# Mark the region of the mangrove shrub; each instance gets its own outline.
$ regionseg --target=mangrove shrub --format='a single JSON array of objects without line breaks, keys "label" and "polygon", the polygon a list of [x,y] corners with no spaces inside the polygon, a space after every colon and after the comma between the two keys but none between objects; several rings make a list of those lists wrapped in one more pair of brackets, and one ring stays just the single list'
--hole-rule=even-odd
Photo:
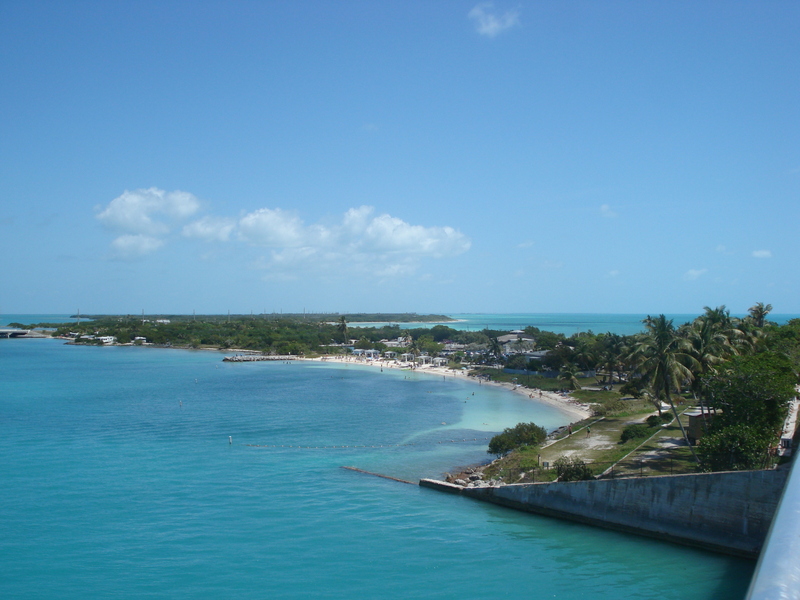
[{"label": "mangrove shrub", "polygon": [[547,438],[547,431],[542,427],[531,422],[529,423],[520,423],[512,428],[507,428],[501,433],[493,437],[489,443],[488,453],[500,456],[522,446],[533,446],[541,444]]}]

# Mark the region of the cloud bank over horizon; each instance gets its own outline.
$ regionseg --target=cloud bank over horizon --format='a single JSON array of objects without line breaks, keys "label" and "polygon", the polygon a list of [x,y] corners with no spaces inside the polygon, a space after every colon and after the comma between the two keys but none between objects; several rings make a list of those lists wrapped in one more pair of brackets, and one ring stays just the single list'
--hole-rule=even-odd
[{"label": "cloud bank over horizon", "polygon": [[338,221],[306,224],[296,212],[280,208],[260,208],[243,214],[237,218],[207,214],[199,217],[203,204],[193,194],[181,191],[168,192],[152,187],[147,189],[127,190],[104,207],[96,207],[96,217],[104,226],[119,235],[111,242],[112,258],[120,260],[135,260],[164,249],[170,241],[182,238],[205,244],[239,244],[267,254],[259,255],[252,263],[256,269],[267,271],[266,278],[292,279],[303,272],[325,270],[335,265],[340,271],[351,269],[386,277],[414,274],[422,260],[454,257],[468,251],[472,240],[452,227],[414,225],[387,213],[377,213],[374,207],[365,205],[347,210]]}]

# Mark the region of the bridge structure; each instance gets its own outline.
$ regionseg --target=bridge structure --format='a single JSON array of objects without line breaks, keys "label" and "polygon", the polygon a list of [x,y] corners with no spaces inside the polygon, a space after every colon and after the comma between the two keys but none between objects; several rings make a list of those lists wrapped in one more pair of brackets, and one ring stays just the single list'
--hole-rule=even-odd
[{"label": "bridge structure", "polygon": [[6,338],[21,337],[29,335],[32,332],[29,330],[25,330],[13,328],[0,328],[0,338]]},{"label": "bridge structure", "polygon": [[795,455],[790,473],[775,513],[760,555],[746,600],[788,600],[800,598],[800,468]]}]

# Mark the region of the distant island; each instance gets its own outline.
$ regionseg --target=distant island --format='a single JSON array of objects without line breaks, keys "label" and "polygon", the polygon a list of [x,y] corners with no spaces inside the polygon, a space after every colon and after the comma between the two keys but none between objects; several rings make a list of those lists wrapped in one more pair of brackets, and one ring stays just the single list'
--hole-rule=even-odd
[{"label": "distant island", "polygon": [[[445,315],[422,315],[414,313],[278,313],[273,312],[247,315],[238,314],[216,315],[187,315],[167,314],[147,315],[142,317],[151,320],[190,321],[198,319],[209,322],[218,322],[230,320],[256,319],[263,320],[278,320],[325,321],[338,320],[343,316],[348,322],[355,323],[440,323],[453,322],[457,320]],[[119,317],[117,315],[88,315],[74,314],[69,318],[97,320]]]}]

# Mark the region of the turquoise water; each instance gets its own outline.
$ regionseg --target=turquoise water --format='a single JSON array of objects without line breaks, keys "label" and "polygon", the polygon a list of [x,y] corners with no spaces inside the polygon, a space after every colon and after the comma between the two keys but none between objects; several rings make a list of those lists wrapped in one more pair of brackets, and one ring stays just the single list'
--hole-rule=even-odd
[{"label": "turquoise water", "polygon": [[[579,332],[591,331],[597,334],[610,332],[621,335],[632,335],[643,331],[642,320],[649,315],[643,314],[601,314],[579,313],[534,313],[500,314],[453,313],[446,315],[459,321],[444,323],[451,328],[468,331],[479,331],[484,329],[508,331],[518,329],[523,329],[527,326],[534,326],[540,329],[570,336]],[[667,319],[673,319],[675,327],[694,320],[700,313],[694,314],[666,314]],[[800,315],[770,315],[769,320],[782,324],[793,318],[799,318]],[[399,323],[400,328],[432,327],[438,323]],[[371,325],[385,325],[393,323],[372,323]],[[746,315],[732,315],[740,318]]]},{"label": "turquoise water", "polygon": [[[699,599],[743,597],[754,563],[646,539],[525,514],[341,469],[344,464],[412,480],[485,458],[485,442],[449,441],[479,438],[524,418],[552,427],[567,421],[559,412],[495,388],[403,372],[311,363],[221,363],[219,353],[127,347],[107,348],[65,346],[57,340],[0,340],[0,584],[1,598],[399,598],[620,598]],[[246,444],[310,446],[318,449],[252,447]],[[320,449],[336,445],[382,447]]]}]

